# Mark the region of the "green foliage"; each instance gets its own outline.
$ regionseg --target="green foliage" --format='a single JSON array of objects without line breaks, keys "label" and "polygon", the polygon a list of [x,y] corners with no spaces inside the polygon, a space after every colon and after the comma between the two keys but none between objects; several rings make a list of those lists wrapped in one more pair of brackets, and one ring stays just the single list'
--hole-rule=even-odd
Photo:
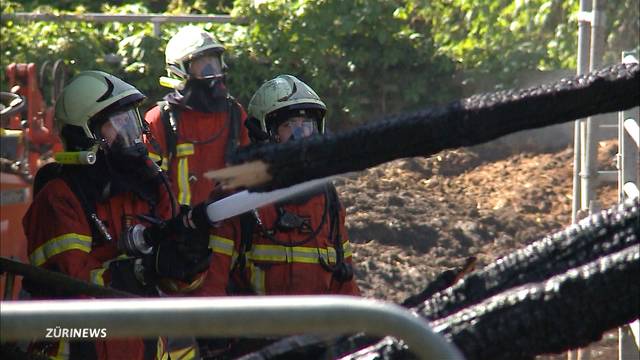
[{"label": "green foliage", "polygon": [[[246,25],[218,24],[200,24],[216,35],[226,46],[225,58],[230,67],[228,81],[233,94],[245,105],[261,83],[281,73],[293,74],[312,86],[329,105],[329,122],[332,128],[340,128],[395,112],[446,101],[460,95],[460,85],[489,80],[491,87],[472,87],[474,91],[489,90],[494,87],[511,87],[519,74],[526,70],[575,69],[578,0],[351,0],[155,0],[98,2],[74,0],[27,0],[19,2],[2,1],[2,13],[21,11],[133,13],[163,12],[172,14],[229,12],[248,21]],[[133,83],[149,96],[148,106],[170,90],[158,86],[158,77],[164,75],[164,45],[181,24],[163,24],[161,37],[154,36],[152,24],[134,23],[21,22],[3,21],[0,31],[2,50],[1,64],[4,68],[9,62],[36,62],[60,58],[64,59],[72,73],[88,69],[98,69],[110,72]],[[606,62],[618,62],[620,50],[638,47],[640,19],[638,0],[625,0],[618,2],[607,2],[607,45]],[[3,72],[0,84],[6,87]]]},{"label": "green foliage", "polygon": [[[422,24],[433,29],[433,39],[440,51],[456,60],[467,75],[466,80],[491,76],[497,86],[512,86],[521,71],[536,69],[542,71],[557,69],[572,69],[576,67],[579,0],[453,0],[429,2],[419,0],[406,2],[405,12],[414,24]],[[637,47],[640,40],[640,2],[636,0],[606,1],[607,36],[605,58],[606,63],[618,62],[622,50]]]},{"label": "green foliage", "polygon": [[[401,2],[397,1],[366,0],[350,1],[331,0],[315,1],[267,1],[254,7],[249,0],[236,1],[237,15],[251,19],[250,24],[230,40],[241,49],[241,57],[234,60],[234,82],[245,84],[255,84],[251,88],[255,89],[261,81],[281,73],[291,73],[309,84],[327,101],[334,127],[339,127],[339,121],[368,120],[378,114],[385,114],[451,98],[451,92],[441,89],[450,89],[449,80],[454,69],[452,62],[446,57],[435,54],[430,34],[414,32],[404,20],[394,17],[394,12]],[[239,93],[242,99],[248,97],[249,93]],[[237,93],[238,86],[232,88]]]}]

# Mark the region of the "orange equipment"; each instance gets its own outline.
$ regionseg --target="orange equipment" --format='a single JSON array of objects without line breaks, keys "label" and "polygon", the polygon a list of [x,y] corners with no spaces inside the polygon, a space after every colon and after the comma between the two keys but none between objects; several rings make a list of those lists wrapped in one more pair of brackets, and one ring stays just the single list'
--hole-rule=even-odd
[{"label": "orange equipment", "polygon": [[[27,263],[26,241],[22,226],[22,219],[32,200],[31,183],[34,175],[40,167],[51,159],[54,152],[62,151],[61,141],[53,132],[54,101],[64,85],[66,74],[63,61],[59,60],[54,63],[45,62],[37,75],[35,64],[9,64],[6,69],[9,92],[1,94],[2,105],[0,109],[1,140],[0,159],[0,256],[9,257]],[[12,279],[5,290],[5,277],[0,278],[0,293],[4,299],[16,298],[20,288],[20,282],[13,283],[13,276],[7,276]],[[48,105],[40,85],[48,82],[51,87]],[[47,78],[48,70],[51,75]]]}]

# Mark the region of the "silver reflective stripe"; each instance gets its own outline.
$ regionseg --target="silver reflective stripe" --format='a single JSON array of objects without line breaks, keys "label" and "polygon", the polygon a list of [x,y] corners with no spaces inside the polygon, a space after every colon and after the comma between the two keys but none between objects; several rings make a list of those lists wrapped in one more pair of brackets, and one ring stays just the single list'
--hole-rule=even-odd
[{"label": "silver reflective stripe", "polygon": [[103,276],[105,271],[106,271],[106,268],[99,268],[90,271],[90,282],[101,286],[104,286],[104,280]]},{"label": "silver reflective stripe", "polygon": [[168,162],[166,158],[161,156],[154,153],[149,152],[149,158],[156,162],[156,163],[161,162],[160,166],[162,170],[167,171],[168,169]]},{"label": "silver reflective stripe", "polygon": [[54,238],[48,241],[37,248],[29,255],[29,259],[32,265],[39,266],[45,263],[50,258],[65,251],[74,250],[79,250],[88,253],[91,251],[92,237],[75,233],[69,233]]},{"label": "silver reflective stripe", "polygon": [[234,244],[233,240],[227,239],[219,236],[213,235],[209,235],[209,248],[214,252],[223,254],[231,256],[234,250]]},{"label": "silver reflective stripe", "polygon": [[257,295],[266,295],[265,278],[265,274],[263,270],[251,263],[249,263],[251,274],[251,279],[250,279],[253,289]]}]

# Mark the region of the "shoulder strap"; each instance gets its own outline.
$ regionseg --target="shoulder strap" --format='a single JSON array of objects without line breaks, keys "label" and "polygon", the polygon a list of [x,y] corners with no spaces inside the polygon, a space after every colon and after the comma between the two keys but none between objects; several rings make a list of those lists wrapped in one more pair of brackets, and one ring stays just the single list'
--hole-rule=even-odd
[{"label": "shoulder strap", "polygon": [[236,264],[233,268],[243,272],[246,265],[246,252],[250,251],[251,249],[253,237],[258,220],[253,212],[247,212],[239,215],[240,227],[240,247],[238,256]]},{"label": "shoulder strap", "polygon": [[241,111],[239,105],[233,97],[229,96],[227,102],[228,100],[229,122],[229,130],[228,137],[225,150],[225,161],[228,165],[231,162],[233,154],[234,154],[239,144],[240,130],[241,115]]},{"label": "shoulder strap", "polygon": [[161,119],[164,126],[166,148],[168,160],[170,160],[176,153],[178,134],[177,134],[179,114],[179,110],[172,106],[168,101],[164,100],[159,102],[158,103]]}]

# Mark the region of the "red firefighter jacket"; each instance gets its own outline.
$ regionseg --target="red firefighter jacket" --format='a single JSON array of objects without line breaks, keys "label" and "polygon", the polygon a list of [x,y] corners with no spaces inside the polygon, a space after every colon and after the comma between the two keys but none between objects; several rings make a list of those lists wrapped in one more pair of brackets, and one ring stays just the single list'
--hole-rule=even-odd
[{"label": "red firefighter jacket", "polygon": [[[208,113],[203,113],[191,110],[182,109],[177,112],[177,133],[175,154],[169,155],[170,151],[167,147],[167,137],[159,106],[155,106],[145,114],[145,119],[149,124],[150,130],[158,146],[154,146],[151,140],[147,139],[148,148],[152,159],[157,162],[161,162],[161,167],[168,172],[178,203],[188,205],[195,205],[209,199],[215,183],[203,176],[206,172],[220,169],[226,166],[225,155],[227,144],[230,139],[231,117],[228,112]],[[237,145],[241,146],[249,144],[248,132],[244,124],[247,115],[240,105],[236,103],[240,110],[240,123],[236,124],[238,131]],[[179,105],[173,105],[174,109]]]},{"label": "red firefighter jacket", "polygon": [[[334,267],[336,263],[336,251],[333,240],[329,238],[330,216],[328,207],[325,215],[326,194],[319,194],[300,204],[287,204],[281,207],[283,211],[297,215],[304,220],[305,224],[302,228],[285,231],[276,230],[279,213],[277,205],[271,205],[258,210],[261,223],[255,226],[250,246],[241,244],[240,227],[239,219],[223,224],[217,231],[220,236],[212,235],[210,244],[212,248],[223,249],[229,255],[225,257],[219,256],[217,264],[212,263],[216,268],[210,268],[209,275],[216,274],[215,280],[206,279],[203,287],[196,292],[201,296],[220,295],[228,284],[227,277],[223,275],[233,269],[231,277],[233,292],[266,295],[336,294],[349,295],[359,295],[359,290],[354,278],[344,282],[338,281],[320,262],[324,261]],[[337,218],[343,244],[344,260],[347,264],[352,264],[352,251],[344,223],[345,218],[344,209],[340,206]],[[245,265],[238,265],[241,260]],[[235,239],[234,243],[227,239]],[[243,246],[249,249],[242,250]]]},{"label": "red firefighter jacket", "polygon": [[[23,219],[23,225],[28,243],[28,251],[30,264],[61,272],[79,279],[103,286],[109,286],[111,282],[109,263],[124,255],[117,248],[118,240],[125,227],[139,223],[135,215],[151,213],[149,203],[129,193],[123,193],[96,204],[96,213],[112,237],[112,241],[92,239],[92,232],[81,203],[63,179],[57,178],[49,181],[36,196]],[[133,338],[122,340],[104,340],[98,338],[95,342],[98,359],[143,359],[145,348],[142,340]],[[154,214],[165,219],[171,216],[171,211],[168,194],[162,190]],[[49,352],[63,352],[69,346],[68,342],[62,341],[51,348]],[[162,341],[158,341],[156,355],[159,360],[165,356]]]}]

